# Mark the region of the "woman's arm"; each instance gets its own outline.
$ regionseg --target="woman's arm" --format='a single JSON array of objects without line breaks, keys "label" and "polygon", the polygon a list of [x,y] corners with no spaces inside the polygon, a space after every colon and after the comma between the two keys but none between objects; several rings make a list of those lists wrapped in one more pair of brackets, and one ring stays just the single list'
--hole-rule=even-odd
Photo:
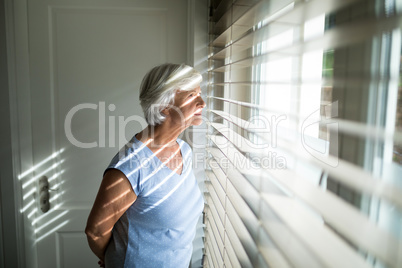
[{"label": "woman's arm", "polygon": [[104,257],[105,251],[110,239],[113,226],[129,207],[133,204],[137,197],[125,175],[120,171],[116,169],[110,169],[105,174],[100,187],[96,198],[88,219],[86,228],[85,230],[90,248],[101,261],[104,261]]}]

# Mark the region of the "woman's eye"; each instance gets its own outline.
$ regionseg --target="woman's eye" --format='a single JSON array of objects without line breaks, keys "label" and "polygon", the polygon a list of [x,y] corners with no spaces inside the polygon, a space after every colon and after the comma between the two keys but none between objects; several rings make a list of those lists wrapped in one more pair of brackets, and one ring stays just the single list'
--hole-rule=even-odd
[{"label": "woman's eye", "polygon": [[201,95],[201,93],[195,94],[197,93],[192,93],[187,96],[190,98]]}]

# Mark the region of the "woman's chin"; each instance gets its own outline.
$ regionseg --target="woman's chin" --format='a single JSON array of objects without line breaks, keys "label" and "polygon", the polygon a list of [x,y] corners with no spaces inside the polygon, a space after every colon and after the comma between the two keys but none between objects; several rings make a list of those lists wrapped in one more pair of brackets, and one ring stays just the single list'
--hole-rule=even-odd
[{"label": "woman's chin", "polygon": [[202,120],[201,116],[198,118],[194,118],[192,121],[192,125],[195,126],[201,125],[203,122],[203,118]]}]

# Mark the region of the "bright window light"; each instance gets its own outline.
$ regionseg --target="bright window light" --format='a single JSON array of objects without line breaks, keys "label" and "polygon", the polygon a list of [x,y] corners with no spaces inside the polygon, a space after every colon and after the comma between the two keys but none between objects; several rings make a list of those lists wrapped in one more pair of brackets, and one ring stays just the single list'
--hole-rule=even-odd
[{"label": "bright window light", "polygon": [[265,53],[279,48],[288,46],[292,44],[293,40],[293,29],[290,29],[280,34],[274,36],[262,42],[262,53]]},{"label": "bright window light", "polygon": [[325,13],[321,15],[316,17],[305,22],[304,27],[304,41],[323,35],[325,30]]}]

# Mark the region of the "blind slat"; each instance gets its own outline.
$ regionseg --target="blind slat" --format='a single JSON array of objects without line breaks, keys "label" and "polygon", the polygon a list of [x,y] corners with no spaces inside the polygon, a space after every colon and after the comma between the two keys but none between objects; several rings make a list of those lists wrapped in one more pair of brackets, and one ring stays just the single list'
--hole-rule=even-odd
[{"label": "blind slat", "polygon": [[[264,1],[258,2],[255,6],[251,8],[241,17],[229,27],[210,44],[213,46],[223,46],[229,43],[221,40],[230,40],[241,35],[246,32],[259,22],[265,20],[266,22],[277,21],[295,24],[300,24],[307,20],[308,20],[322,14],[333,12],[353,3],[358,2],[358,0],[315,0],[307,3],[297,4],[292,9],[285,6],[291,5],[293,1],[283,1],[278,6],[270,7],[268,2]],[[235,34],[233,38],[229,35],[232,33]],[[285,12],[281,12],[281,9],[285,9]],[[278,19],[278,14],[281,16]]]},{"label": "blind slat", "polygon": [[258,246],[262,256],[269,267],[274,267],[289,268],[293,266],[290,263],[278,248],[272,240],[272,238],[268,236],[268,234],[264,231],[259,233],[259,242],[260,242]]},{"label": "blind slat", "polygon": [[[237,230],[234,228],[230,220],[229,220],[227,215],[226,214],[225,227],[227,234],[227,236],[226,236],[229,240],[232,246],[236,256],[241,265],[241,267],[253,267],[253,266],[242,243],[240,238],[238,234],[242,235],[242,239],[247,239],[249,238],[243,236],[248,232],[244,226],[240,227],[237,224]],[[241,229],[242,227],[244,231],[244,233],[243,234]]]},{"label": "blind slat", "polygon": [[[297,41],[294,40],[292,46],[278,48],[263,55],[270,53],[283,53],[284,56],[288,56],[305,53],[319,49],[326,50],[342,47],[358,43],[374,35],[397,28],[401,21],[397,16],[392,18],[384,18],[382,21],[371,19],[365,21],[361,21],[353,25],[348,24],[347,26],[342,27],[338,27],[326,32],[323,36],[317,37],[307,42],[301,39]],[[294,25],[282,23],[273,23],[248,34],[220,50],[210,55],[210,59],[217,60],[221,60],[247,49],[251,48],[257,44],[269,39],[287,30],[296,30]],[[340,38],[340,35],[346,35],[354,37],[346,40]],[[232,65],[237,65],[241,63],[241,61],[233,62]],[[248,64],[241,64],[241,67],[248,66]],[[250,58],[244,59],[249,60]]]},{"label": "blind slat", "polygon": [[281,222],[277,220],[264,220],[262,223],[266,232],[267,232],[269,236],[274,242],[277,248],[281,250],[282,253],[293,267],[299,267],[301,263],[306,267],[316,268],[320,268],[324,267],[322,263],[318,261],[314,255],[310,252],[300,240],[296,238],[294,234]]},{"label": "blind slat", "polygon": [[[225,87],[225,86],[231,90],[246,86],[250,88],[246,89],[250,91],[252,87],[259,86],[282,85],[287,85],[295,87],[300,85],[301,78],[303,80],[303,84],[311,84],[315,85],[319,84],[323,87],[333,86],[335,79],[330,77],[310,78],[303,78],[300,76],[295,76],[291,78],[293,79],[274,80],[265,81],[261,80],[251,81],[231,81],[221,82],[209,83],[210,86],[221,87]],[[370,80],[370,82],[382,85],[388,83],[397,83],[399,80],[399,76],[391,76],[392,74],[386,76],[364,75],[357,75],[345,77],[340,77],[336,78],[336,82],[350,85],[357,86],[361,84]],[[271,90],[267,87],[261,90]],[[213,98],[213,95],[208,97]],[[293,117],[298,116],[294,114]]]},{"label": "blind slat", "polygon": [[225,198],[226,194],[225,195],[225,190],[221,185],[219,182],[219,181],[213,172],[209,170],[206,170],[206,177],[212,184],[212,186],[217,195],[219,199],[220,203],[221,206],[224,207]]},{"label": "blind slat", "polygon": [[305,209],[290,198],[263,194],[264,199],[281,219],[291,228],[314,253],[319,258],[325,267],[332,267],[336,268],[341,267],[369,267],[362,257],[344,241],[340,239],[337,235],[322,223],[305,211]]},{"label": "blind slat", "polygon": [[232,24],[226,29],[221,28],[217,31],[213,32],[219,35],[211,42],[210,46],[215,46],[224,47],[228,42],[228,41],[232,40],[232,34],[233,30],[236,35],[240,35],[245,32],[249,30],[254,24],[254,19],[261,19],[263,16],[256,16],[257,13],[261,8],[264,2],[265,1],[260,1],[252,7],[241,17],[240,17],[238,21]]},{"label": "blind slat", "polygon": [[208,267],[215,267],[214,264],[213,260],[212,259],[212,255],[215,253],[209,248],[211,248],[210,243],[208,243],[205,245],[206,249],[206,255],[207,259]]},{"label": "blind slat", "polygon": [[[212,69],[213,72],[225,72],[232,70],[240,69],[267,62],[293,56],[298,56],[305,53],[320,50],[330,50],[353,45],[369,39],[378,34],[385,32],[389,32],[397,28],[402,24],[402,17],[387,17],[380,19],[368,19],[364,21],[359,21],[353,24],[349,24],[344,26],[339,26],[325,32],[325,34],[308,41],[300,40],[292,43],[290,46],[280,47],[257,56],[252,56],[229,63]],[[341,38],[346,35],[350,38]]]},{"label": "blind slat", "polygon": [[[239,261],[235,251],[231,243],[227,233],[225,233],[225,247],[226,251],[225,258],[225,266],[226,264],[226,263],[230,262],[231,266],[234,267],[241,267],[241,265]],[[244,265],[243,267],[245,267]],[[244,253],[245,255],[245,252]]]},{"label": "blind slat", "polygon": [[[224,260],[225,268],[229,268],[233,267],[231,263],[230,257],[229,259],[226,249],[225,251],[224,258]],[[236,267],[240,267],[240,262],[239,265]]]},{"label": "blind slat", "polygon": [[[225,226],[227,229],[230,224],[237,236],[241,242],[242,247],[245,251],[252,264],[258,254],[258,248],[253,238],[250,234],[250,229],[246,225],[243,220],[239,215],[239,211],[236,211],[235,207],[229,199],[226,206],[227,210],[227,221],[225,222]],[[256,229],[251,231],[258,230],[258,226]],[[239,251],[240,249],[235,250]],[[250,215],[252,214],[247,214]]]},{"label": "blind slat", "polygon": [[[294,172],[289,170],[271,169],[263,169],[276,181],[282,186],[305,202],[323,216],[325,220],[339,231],[348,239],[360,246],[387,263],[395,264],[399,262],[398,256],[402,256],[402,244],[385,232],[369,221],[369,219],[353,207],[341,199],[329,192],[324,192],[319,188],[302,179]],[[248,161],[244,156],[242,160],[244,162]],[[215,144],[225,144],[222,141]],[[232,157],[229,161],[235,161]],[[233,176],[231,173],[227,176]],[[238,157],[242,157],[241,153]],[[228,172],[232,172],[231,168]],[[249,171],[245,170],[246,174]]]},{"label": "blind slat", "polygon": [[[215,176],[218,180],[221,187],[226,191],[226,177],[224,171],[221,169],[213,169],[212,167],[217,167],[218,165],[218,163],[213,159],[209,159],[208,164],[208,166],[212,168],[211,169]],[[222,201],[222,204],[224,204],[224,201]],[[210,172],[206,173],[209,174],[209,173]]]},{"label": "blind slat", "polygon": [[212,53],[209,58],[214,60],[218,59],[224,59],[228,57],[232,54],[240,52],[251,47],[257,43],[259,43],[266,39],[274,36],[286,30],[292,29],[293,25],[286,24],[280,23],[276,23],[269,26],[269,31],[267,32],[265,31],[268,26],[266,26],[262,29],[257,30],[250,33],[215,53]]},{"label": "blind slat", "polygon": [[[247,232],[242,231],[238,231],[242,234],[237,234],[243,242],[247,241],[244,246],[247,250],[249,254],[255,255],[258,250],[257,246],[254,244],[253,239],[250,240],[246,238],[250,229],[254,233],[254,237],[256,236],[256,232],[258,229],[258,223],[256,218],[253,213],[237,192],[230,182],[227,182],[227,193],[229,200],[226,201],[226,204],[230,204],[230,208],[228,209],[232,212],[229,220],[237,222],[236,226],[241,229],[241,226],[246,227]],[[239,221],[235,219],[242,219],[250,219],[245,221],[246,225],[241,224],[239,226]],[[212,169],[221,169],[216,167]],[[236,205],[232,205],[233,202]],[[233,210],[230,209],[233,208]],[[248,225],[248,227],[245,226]]]},{"label": "blind slat", "polygon": [[[390,141],[397,145],[402,145],[402,132],[398,130],[391,132],[383,128],[379,128],[375,126],[368,125],[363,123],[340,119],[325,119],[316,123],[322,126],[326,126],[330,129],[336,127],[339,132],[358,137],[374,140],[378,140],[383,142]],[[266,131],[270,129],[265,129],[225,112],[216,110],[207,110],[246,130],[258,134],[258,131]],[[210,97],[212,98],[246,107],[257,108],[260,110],[272,113],[281,113],[281,111],[272,110],[260,105],[217,97]],[[302,120],[303,118],[295,114],[287,113],[287,116]]]},{"label": "blind slat", "polygon": [[240,17],[246,13],[254,4],[260,0],[245,1],[237,0],[233,1],[229,1],[224,0],[220,4],[216,11],[214,13],[213,19],[215,22],[213,29],[213,34],[219,34],[228,29],[232,25],[232,21],[236,21]]},{"label": "blind slat", "polygon": [[326,222],[332,226],[345,237],[354,243],[382,260],[386,263],[394,264],[400,262],[397,257],[402,255],[402,244],[394,239],[394,238],[371,222],[367,217],[362,214],[352,206],[342,200],[330,192],[325,192],[314,186],[302,181],[294,173],[290,173],[280,180],[282,184],[292,191],[298,197],[314,209],[319,212]]},{"label": "blind slat", "polygon": [[[359,192],[363,192],[383,198],[402,208],[402,191],[399,189],[375,177],[361,168],[346,161],[339,159],[335,159],[335,157],[330,155],[318,159],[305,150],[303,146],[298,144],[290,143],[277,139],[277,144],[278,148],[283,148],[290,152],[302,160],[313,164],[318,167],[323,169],[333,176],[332,178],[352,188]],[[233,130],[221,127],[223,136],[227,131],[232,132]],[[335,167],[329,165],[328,163],[338,163]],[[271,151],[276,151],[276,149],[272,147]]]},{"label": "blind slat", "polygon": [[[252,230],[255,231],[254,236],[254,240],[258,235],[258,222],[254,215],[253,217],[250,210],[247,206],[242,200],[234,186],[233,187],[229,181],[229,184],[227,192],[231,202],[230,204],[234,203],[237,205],[233,205],[234,211],[228,210],[228,215],[241,214],[237,216],[244,220],[242,220],[248,230]],[[283,258],[281,253],[278,252],[274,249],[260,247],[265,251],[262,254],[267,263],[286,263],[285,259]],[[248,184],[244,180],[239,182],[237,187],[241,192],[243,191],[249,193],[249,195],[253,195],[258,196],[254,191],[250,192],[251,188],[243,187]],[[232,180],[236,181],[236,178],[242,177],[236,171],[235,169],[231,168],[227,169],[228,175]],[[305,252],[295,259],[298,260],[305,257],[306,252]],[[216,151],[213,151],[213,157],[219,157]],[[298,252],[302,251],[301,250],[299,245],[299,247]],[[250,246],[246,245],[244,246],[247,248]],[[242,198],[247,199],[243,195]],[[248,214],[244,212],[249,211]],[[296,243],[301,243],[299,242],[293,242]],[[211,150],[212,148],[207,149]],[[319,267],[318,265],[315,267]]]},{"label": "blind slat", "polygon": [[[208,217],[207,220],[207,228],[211,228],[210,229],[214,235],[219,251],[220,255],[223,256],[224,248],[224,236],[223,238],[224,232],[222,233],[220,232],[218,227],[217,226],[217,222],[219,222],[219,220],[218,218],[216,222],[215,219],[215,217]],[[223,224],[222,227],[221,229],[223,229]]]},{"label": "blind slat", "polygon": [[[402,189],[397,178],[400,167],[400,148],[402,144],[399,102],[400,97],[402,6],[397,0],[218,0],[211,3],[216,7],[220,3],[209,24],[207,112],[209,118],[207,139],[206,198],[210,207],[207,211],[210,217],[207,230],[208,240],[217,238],[216,245],[207,243],[214,267],[298,267],[302,265],[308,267],[402,267],[402,252],[401,227],[397,225],[402,212]],[[286,162],[280,167],[262,162],[277,155]],[[272,115],[286,115],[286,122],[281,125],[272,125]],[[251,123],[264,121],[264,127]],[[316,120],[313,110],[319,109]],[[327,118],[328,110],[333,117]],[[310,116],[303,116],[311,110]]]},{"label": "blind slat", "polygon": [[218,264],[218,259],[216,255],[220,253],[217,253],[215,248],[214,246],[214,242],[216,245],[216,241],[214,241],[214,238],[210,231],[207,231],[206,234],[206,238],[208,238],[208,249],[209,249],[207,253],[210,252],[207,255],[211,257],[211,260],[213,267],[219,267]]},{"label": "blind slat", "polygon": [[[207,233],[207,237],[209,237],[209,241],[211,241],[211,249],[212,249],[214,253],[212,257],[213,257],[214,263],[216,266],[217,267],[223,267],[223,259],[217,243],[217,239],[214,234],[213,231],[208,231]],[[211,228],[207,229],[210,230],[211,230]]]},{"label": "blind slat", "polygon": [[[247,204],[247,205],[255,214],[258,210],[259,202],[258,193],[257,189],[243,176],[241,174],[237,169],[233,167],[228,165],[227,170],[227,177],[230,173],[230,179],[227,183],[226,193],[229,195],[230,191],[228,188],[232,185],[235,187],[236,191]],[[212,153],[216,159],[224,163],[225,163],[224,159],[219,159],[216,153]],[[240,201],[237,199],[232,199],[232,201]],[[240,211],[243,211],[240,209],[239,207]]]},{"label": "blind slat", "polygon": [[211,206],[210,209],[216,218],[215,221],[216,223],[219,228],[221,236],[223,236],[223,232],[224,228],[223,227],[223,223],[225,215],[225,211],[224,208],[217,199],[216,193],[215,193],[213,187],[211,190],[211,184],[207,182],[206,183],[207,188],[209,191],[209,196],[207,195],[205,195],[207,201],[212,201],[214,205],[215,206]]},{"label": "blind slat", "polygon": [[219,4],[214,11],[213,18],[214,21],[217,22],[223,17],[228,16],[230,16],[230,13],[228,12],[233,2],[233,0],[221,0]]}]

